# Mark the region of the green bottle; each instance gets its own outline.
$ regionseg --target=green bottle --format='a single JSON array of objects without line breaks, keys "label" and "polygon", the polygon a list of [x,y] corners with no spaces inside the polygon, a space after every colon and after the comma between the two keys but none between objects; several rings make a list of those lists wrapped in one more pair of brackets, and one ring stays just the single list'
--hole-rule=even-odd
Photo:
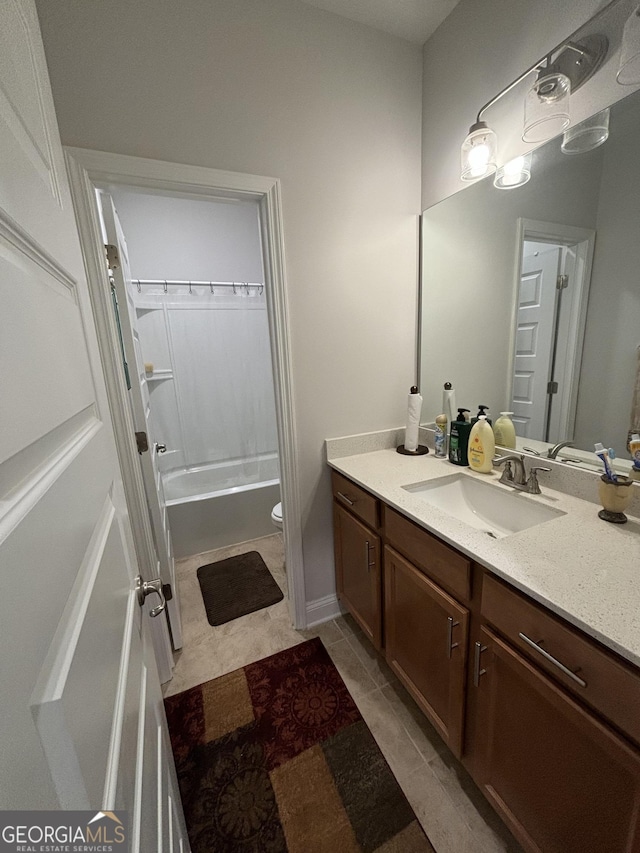
[{"label": "green bottle", "polygon": [[457,465],[464,466],[468,466],[468,446],[469,436],[472,425],[465,417],[465,413],[470,411],[465,408],[458,408],[458,415],[451,425],[449,445],[449,461]]}]

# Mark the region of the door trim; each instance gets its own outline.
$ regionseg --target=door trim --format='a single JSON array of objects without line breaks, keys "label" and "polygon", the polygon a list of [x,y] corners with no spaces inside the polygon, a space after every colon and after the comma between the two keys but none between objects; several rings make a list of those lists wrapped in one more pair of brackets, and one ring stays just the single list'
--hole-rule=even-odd
[{"label": "door trim", "polygon": [[285,560],[289,589],[289,612],[295,628],[306,628],[306,602],[302,542],[300,490],[299,486],[289,318],[284,248],[281,187],[278,179],[65,146],[64,151],[87,276],[114,426],[137,552],[142,565],[155,564],[155,554],[125,384],[119,362],[119,347],[114,319],[105,295],[109,294],[107,273],[94,198],[94,185],[114,184],[214,198],[227,197],[258,201],[259,206],[266,296],[274,380],[285,536]]}]

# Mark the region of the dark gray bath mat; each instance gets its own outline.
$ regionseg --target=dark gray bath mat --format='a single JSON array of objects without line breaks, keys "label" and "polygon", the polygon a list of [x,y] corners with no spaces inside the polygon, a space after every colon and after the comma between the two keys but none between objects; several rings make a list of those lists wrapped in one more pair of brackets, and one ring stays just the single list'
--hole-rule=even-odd
[{"label": "dark gray bath mat", "polygon": [[197,570],[197,574],[205,606],[208,621],[211,626],[217,626],[252,612],[265,608],[282,600],[284,596],[258,551],[253,551],[202,566]]}]

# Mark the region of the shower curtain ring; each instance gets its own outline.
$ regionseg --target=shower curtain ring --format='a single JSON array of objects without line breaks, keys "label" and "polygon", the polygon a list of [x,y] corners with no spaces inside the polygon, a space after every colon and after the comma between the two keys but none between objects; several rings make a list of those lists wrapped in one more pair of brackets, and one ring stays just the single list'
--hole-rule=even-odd
[{"label": "shower curtain ring", "polygon": [[137,289],[138,293],[141,293],[141,287],[140,280],[138,280],[136,281]]},{"label": "shower curtain ring", "polygon": [[167,294],[168,290],[167,280],[164,280],[163,291],[164,289],[164,294]]},{"label": "shower curtain ring", "polygon": [[192,283],[190,280],[188,284],[189,290],[189,294],[192,294]]},{"label": "shower curtain ring", "polygon": [[260,284],[259,295],[262,295],[264,291],[264,284]]},{"label": "shower curtain ring", "polygon": [[233,289],[233,293],[235,296],[237,292],[236,289],[236,284],[234,281],[232,284]]},{"label": "shower curtain ring", "polygon": [[212,296],[214,293],[213,283],[209,282],[210,289]]}]

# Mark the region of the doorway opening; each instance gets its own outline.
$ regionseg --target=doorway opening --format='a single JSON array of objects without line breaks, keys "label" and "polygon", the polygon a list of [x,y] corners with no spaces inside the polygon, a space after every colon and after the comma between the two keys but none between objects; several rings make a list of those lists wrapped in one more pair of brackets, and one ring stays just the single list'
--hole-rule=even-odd
[{"label": "doorway opening", "polygon": [[553,444],[573,439],[577,401],[577,384],[580,368],[595,235],[593,231],[560,224],[519,220],[517,278],[515,289],[511,383],[509,402],[517,435],[532,440]]},{"label": "doorway opening", "polygon": [[[158,566],[163,581],[172,582],[173,556],[184,557],[277,532],[277,505],[281,503],[290,616],[296,629],[306,626],[295,434],[293,415],[287,303],[282,244],[279,184],[276,180],[69,148],[66,155],[100,341],[127,500],[138,508],[134,531],[136,552]],[[127,373],[132,390],[136,386],[151,452],[140,456],[132,435],[139,429],[126,384]],[[118,258],[107,274],[103,244],[116,244]]]}]

